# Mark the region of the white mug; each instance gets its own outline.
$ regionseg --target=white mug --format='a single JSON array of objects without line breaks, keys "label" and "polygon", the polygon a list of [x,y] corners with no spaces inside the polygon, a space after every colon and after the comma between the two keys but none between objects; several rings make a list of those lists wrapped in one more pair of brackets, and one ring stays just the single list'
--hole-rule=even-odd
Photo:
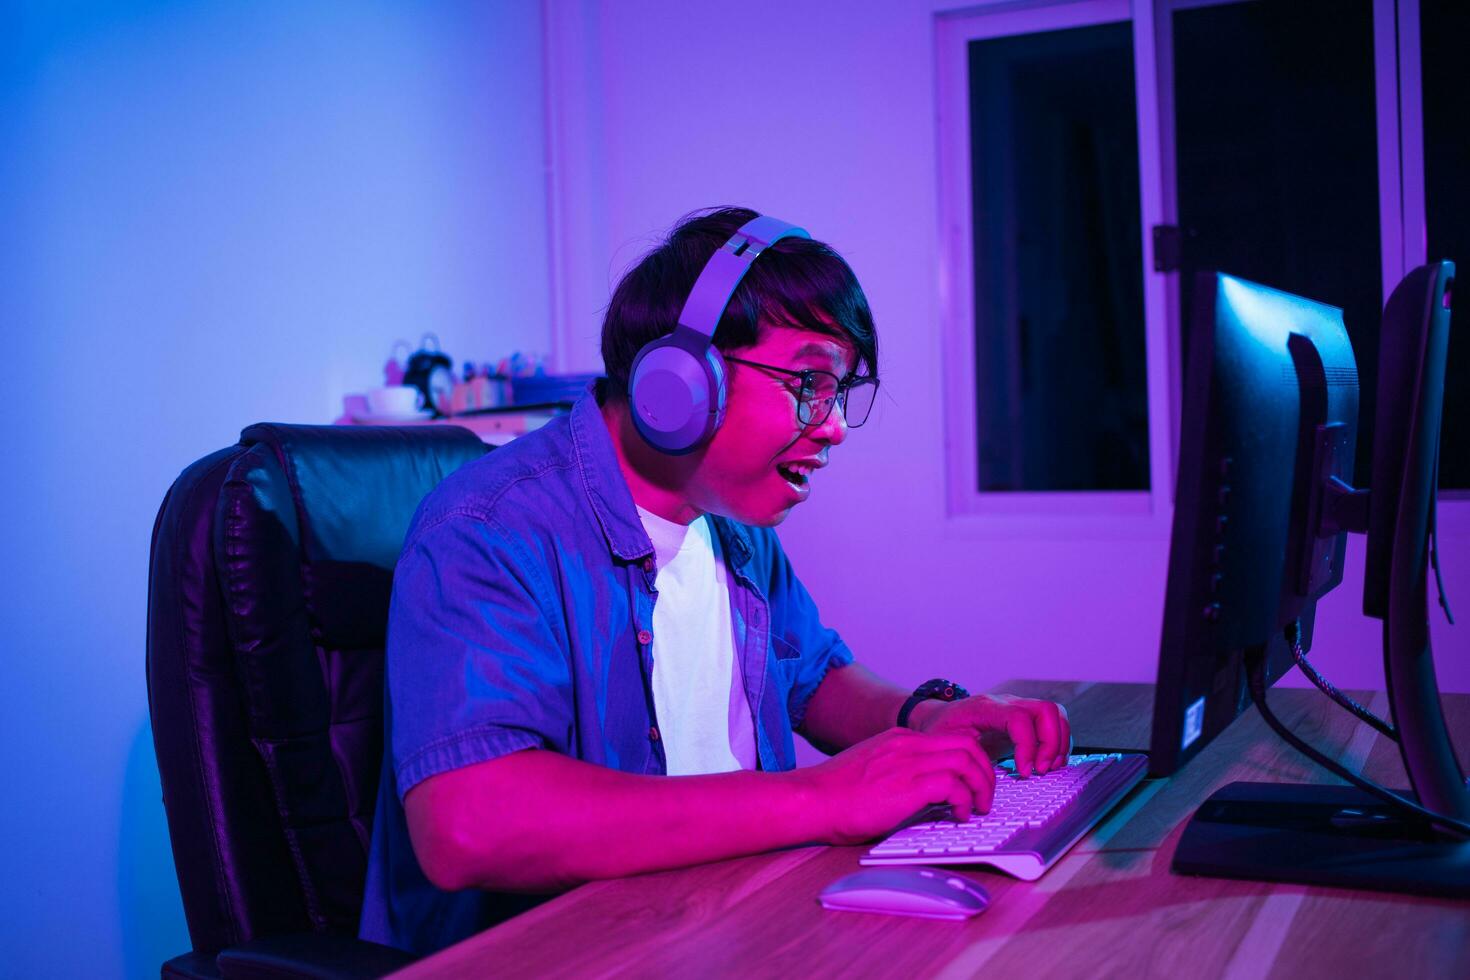
[{"label": "white mug", "polygon": [[374,415],[400,417],[411,416],[423,410],[423,394],[417,387],[400,385],[375,388],[366,392],[366,398],[369,411]]}]

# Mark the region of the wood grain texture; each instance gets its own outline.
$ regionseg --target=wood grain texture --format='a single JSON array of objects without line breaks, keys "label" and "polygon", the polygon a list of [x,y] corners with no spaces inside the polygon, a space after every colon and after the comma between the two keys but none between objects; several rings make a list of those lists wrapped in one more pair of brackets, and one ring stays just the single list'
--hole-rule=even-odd
[{"label": "wood grain texture", "polygon": [[[1168,866],[1184,823],[1206,795],[1233,780],[1329,782],[1331,778],[1276,739],[1252,708],[1172,779],[1146,782],[1039,881],[1027,884],[988,870],[960,870],[989,889],[993,903],[985,913],[963,924],[823,910],[815,899],[821,888],[857,868],[863,847],[804,847],[676,871],[588,884],[395,974],[405,980],[494,976],[680,976],[1109,977],[1470,977],[1470,902],[1171,875]],[[1152,685],[1019,681],[997,686],[1008,693],[1057,699],[1067,705],[1078,745],[1146,746]],[[1284,689],[1270,692],[1272,707],[1287,724],[1325,752],[1391,786],[1405,783],[1396,747],[1311,690]],[[1462,746],[1470,736],[1470,695],[1445,697],[1449,726]],[[1381,693],[1353,692],[1380,713],[1387,704]]]}]

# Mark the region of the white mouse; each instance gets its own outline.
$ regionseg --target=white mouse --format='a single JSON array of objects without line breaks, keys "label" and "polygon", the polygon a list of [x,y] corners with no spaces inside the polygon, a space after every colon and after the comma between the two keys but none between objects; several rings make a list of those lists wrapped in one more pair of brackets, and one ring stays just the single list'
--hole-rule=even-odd
[{"label": "white mouse", "polygon": [[989,893],[980,885],[963,876],[927,868],[906,866],[864,869],[835,881],[822,891],[818,899],[825,909],[870,912],[952,920],[962,920],[982,912],[989,904]]}]

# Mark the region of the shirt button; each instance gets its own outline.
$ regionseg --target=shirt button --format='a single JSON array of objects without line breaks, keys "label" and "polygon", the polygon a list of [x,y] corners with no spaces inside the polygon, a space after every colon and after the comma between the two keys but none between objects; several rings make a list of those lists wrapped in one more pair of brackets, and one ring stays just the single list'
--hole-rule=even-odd
[{"label": "shirt button", "polygon": [[655,569],[655,561],[653,557],[648,557],[643,560],[642,567],[645,572],[653,572]]},{"label": "shirt button", "polygon": [[640,630],[637,635],[638,642],[643,645],[647,645],[651,643],[653,636],[648,630]]},{"label": "shirt button", "polygon": [[651,726],[648,733],[649,739],[652,741],[657,742],[660,738],[658,730],[656,726]]}]

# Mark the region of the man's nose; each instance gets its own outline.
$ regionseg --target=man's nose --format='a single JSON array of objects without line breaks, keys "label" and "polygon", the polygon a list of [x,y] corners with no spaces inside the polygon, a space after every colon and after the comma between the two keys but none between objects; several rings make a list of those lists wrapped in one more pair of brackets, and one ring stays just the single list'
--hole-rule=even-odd
[{"label": "man's nose", "polygon": [[812,433],[813,437],[823,440],[832,445],[837,445],[846,440],[849,429],[845,416],[845,411],[839,401],[834,401],[830,412],[820,425],[816,427]]}]

